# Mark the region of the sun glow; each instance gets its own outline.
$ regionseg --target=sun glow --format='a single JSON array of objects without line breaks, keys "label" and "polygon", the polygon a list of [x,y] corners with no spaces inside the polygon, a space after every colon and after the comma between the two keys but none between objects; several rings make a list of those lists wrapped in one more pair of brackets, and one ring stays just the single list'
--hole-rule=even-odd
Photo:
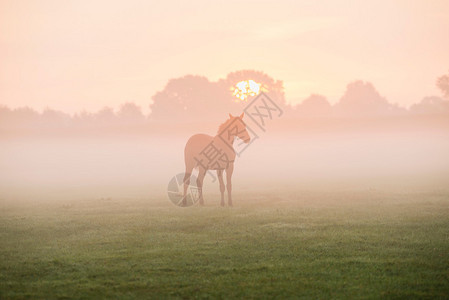
[{"label": "sun glow", "polygon": [[239,102],[247,101],[248,97],[258,95],[260,92],[261,84],[259,84],[252,80],[247,80],[245,81],[241,81],[237,83],[233,89],[233,96],[237,97],[236,101]]}]

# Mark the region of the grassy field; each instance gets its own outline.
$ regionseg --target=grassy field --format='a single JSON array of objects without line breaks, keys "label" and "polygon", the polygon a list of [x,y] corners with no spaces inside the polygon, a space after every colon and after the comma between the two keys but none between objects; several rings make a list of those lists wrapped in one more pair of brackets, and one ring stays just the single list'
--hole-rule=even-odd
[{"label": "grassy field", "polygon": [[292,192],[276,193],[236,193],[234,208],[220,208],[216,197],[208,196],[205,207],[177,208],[163,196],[146,199],[96,199],[49,201],[24,201],[1,200],[0,231],[0,298],[258,298],[449,298],[449,193],[392,193],[371,191],[359,192]]}]

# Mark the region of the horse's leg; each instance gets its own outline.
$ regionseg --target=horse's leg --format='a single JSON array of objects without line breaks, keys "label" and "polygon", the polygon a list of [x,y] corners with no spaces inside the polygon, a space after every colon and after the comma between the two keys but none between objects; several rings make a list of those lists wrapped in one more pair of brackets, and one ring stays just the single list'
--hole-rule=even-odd
[{"label": "horse's leg", "polygon": [[221,199],[221,203],[220,201],[221,206],[225,206],[224,197],[225,186],[223,178],[223,170],[217,170],[217,174],[219,181],[220,187]]},{"label": "horse's leg", "polygon": [[197,180],[197,185],[199,196],[199,203],[200,205],[204,205],[203,193],[202,192],[203,182],[206,172],[206,171],[204,168],[200,167],[199,170],[199,172]]},{"label": "horse's leg", "polygon": [[186,171],[183,182],[183,191],[182,206],[187,206],[187,191],[189,184],[190,186],[190,181],[191,173]]},{"label": "horse's leg", "polygon": [[228,195],[228,205],[231,206],[232,206],[232,194],[231,196],[232,189],[232,185],[231,180],[234,167],[233,163],[232,165],[231,163],[226,169],[226,174],[227,180],[226,184]]},{"label": "horse's leg", "polygon": [[190,180],[192,171],[194,167],[187,164],[186,163],[185,177],[184,175],[183,184],[183,191],[182,206],[187,206],[187,190],[190,184]]}]

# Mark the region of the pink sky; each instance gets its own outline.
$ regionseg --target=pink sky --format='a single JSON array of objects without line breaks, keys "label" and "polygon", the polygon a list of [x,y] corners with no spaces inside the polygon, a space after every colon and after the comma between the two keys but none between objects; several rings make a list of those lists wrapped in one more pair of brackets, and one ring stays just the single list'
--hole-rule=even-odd
[{"label": "pink sky", "polygon": [[101,0],[87,1],[28,1],[0,0],[0,103],[11,107],[28,106],[41,110],[47,106],[72,113],[84,109],[94,111],[104,106],[116,107],[123,102],[132,101],[147,109],[153,93],[163,88],[169,79],[189,74],[203,75],[212,80],[225,77],[230,72],[242,69],[256,69],[284,82],[287,101],[297,103],[312,93],[323,94],[333,104],[340,98],[349,82],[360,79],[372,82],[379,92],[390,101],[406,106],[419,101],[425,96],[440,94],[435,85],[435,79],[449,70],[449,1],[383,1],[300,1],[112,1]]}]

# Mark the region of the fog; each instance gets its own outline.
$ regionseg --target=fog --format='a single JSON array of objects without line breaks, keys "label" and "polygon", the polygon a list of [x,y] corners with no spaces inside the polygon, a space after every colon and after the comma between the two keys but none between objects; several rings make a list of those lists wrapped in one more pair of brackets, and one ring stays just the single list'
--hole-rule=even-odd
[{"label": "fog", "polygon": [[[449,131],[446,126],[415,127],[389,126],[380,129],[375,123],[361,128],[356,121],[342,126],[340,120],[317,125],[319,121],[292,126],[287,122],[279,122],[260,134],[236,159],[233,180],[233,187],[236,204],[245,199],[239,198],[239,192],[278,191],[286,190],[295,193],[312,190],[394,190],[402,192],[412,191],[445,191],[449,185]],[[170,130],[159,134],[142,129],[137,135],[134,131],[113,134],[19,135],[3,135],[0,142],[0,197],[4,199],[26,199],[30,200],[49,199],[60,200],[64,199],[135,198],[151,199],[165,197],[169,203],[166,191],[169,180],[178,173],[184,172],[184,146],[190,136],[199,132],[215,135],[219,122],[192,126],[172,125]],[[219,187],[213,172],[206,176],[204,186],[206,203],[218,203]],[[236,139],[235,146],[240,143]]]},{"label": "fog", "polygon": [[[237,202],[246,200],[239,193],[265,191],[280,193],[284,191],[299,194],[305,191],[377,190],[414,191],[440,191],[449,187],[449,103],[447,99],[449,88],[449,74],[438,77],[437,84],[443,96],[428,96],[406,109],[386,99],[372,83],[359,80],[349,83],[339,101],[333,105],[321,94],[312,94],[298,105],[291,105],[285,98],[282,82],[260,71],[241,69],[213,82],[204,76],[191,75],[170,79],[164,89],[153,96],[149,114],[144,113],[141,107],[132,102],[123,103],[117,111],[108,106],[96,112],[83,111],[74,115],[48,108],[41,113],[29,107],[13,108],[0,105],[0,197],[13,200],[125,198],[167,199],[167,186],[171,178],[184,172],[184,148],[189,137],[199,132],[215,136],[219,126],[229,118],[228,113],[242,116],[252,140],[245,146],[238,139],[233,143],[237,154],[233,179],[233,191]],[[219,190],[215,172],[208,172],[204,187],[206,203],[218,199]],[[245,86],[250,77],[262,92],[254,98]]]}]

